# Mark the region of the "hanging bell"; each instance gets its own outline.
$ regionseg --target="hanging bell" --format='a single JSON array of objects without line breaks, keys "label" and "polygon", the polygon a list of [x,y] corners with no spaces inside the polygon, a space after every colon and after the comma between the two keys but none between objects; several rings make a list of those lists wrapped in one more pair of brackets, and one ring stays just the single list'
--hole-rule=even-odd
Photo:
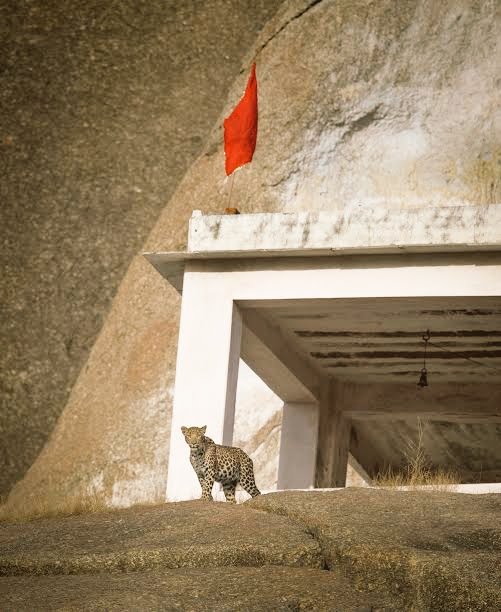
[{"label": "hanging bell", "polygon": [[427,369],[423,367],[421,370],[420,378],[418,384],[417,382],[417,386],[422,387],[420,388],[428,386],[427,375]]}]

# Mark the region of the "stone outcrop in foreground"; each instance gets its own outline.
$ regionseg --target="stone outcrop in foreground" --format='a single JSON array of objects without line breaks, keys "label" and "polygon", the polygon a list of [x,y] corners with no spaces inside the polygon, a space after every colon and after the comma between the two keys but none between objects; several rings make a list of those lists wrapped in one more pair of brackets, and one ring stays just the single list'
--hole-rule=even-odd
[{"label": "stone outcrop in foreground", "polygon": [[254,498],[248,505],[297,520],[306,526],[320,545],[326,567],[334,571],[341,567],[346,570],[356,588],[372,588],[390,595],[394,601],[401,599],[404,610],[498,610],[501,605],[501,530],[499,526],[501,514],[501,495],[474,495],[433,492],[410,492],[358,489],[346,489],[335,492],[286,492]]},{"label": "stone outcrop in foreground", "polygon": [[197,501],[48,520],[39,520],[31,523],[3,525],[0,529],[0,589],[6,609],[63,609],[259,610],[317,610],[342,611],[383,610],[448,611],[455,610],[492,611],[501,607],[500,530],[501,496],[347,489],[328,492],[286,492],[264,495],[238,506]]}]

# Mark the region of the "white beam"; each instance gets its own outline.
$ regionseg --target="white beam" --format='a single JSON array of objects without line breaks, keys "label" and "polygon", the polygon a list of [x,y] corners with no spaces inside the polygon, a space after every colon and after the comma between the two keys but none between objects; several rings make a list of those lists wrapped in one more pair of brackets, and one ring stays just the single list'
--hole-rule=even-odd
[{"label": "white beam", "polygon": [[[232,296],[234,300],[251,304],[255,301],[265,300],[394,297],[436,297],[501,296],[501,253],[449,254],[366,256],[319,258],[294,257],[259,260],[255,258],[246,260],[242,258],[223,260],[187,261],[186,270],[192,272],[198,271],[206,277],[207,292],[221,291]],[[159,254],[157,258],[160,262],[163,256]]]},{"label": "white beam", "polygon": [[278,396],[286,402],[309,402],[317,400],[319,396],[320,377],[310,364],[295,350],[279,328],[272,325],[254,310],[249,309],[242,310],[243,331],[242,336],[242,358]]}]

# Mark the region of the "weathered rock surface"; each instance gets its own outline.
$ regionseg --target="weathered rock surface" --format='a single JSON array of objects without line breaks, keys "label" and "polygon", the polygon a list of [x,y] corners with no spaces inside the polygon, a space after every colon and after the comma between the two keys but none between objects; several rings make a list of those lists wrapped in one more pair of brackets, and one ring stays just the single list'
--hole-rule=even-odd
[{"label": "weathered rock surface", "polygon": [[264,495],[238,507],[222,503],[188,502],[17,524],[0,525],[0,589],[3,609],[46,609],[279,610],[373,611],[396,610],[447,612],[454,610],[496,612],[501,604],[501,528],[501,496],[349,489],[330,492],[286,492]]},{"label": "weathered rock surface", "polygon": [[264,23],[275,11],[282,0],[135,1],[122,0],[118,3],[34,0],[29,2],[0,2],[0,213],[2,234],[0,296],[1,307],[0,358],[0,495],[22,476],[39,453],[62,410],[78,374],[89,353],[121,279],[189,165],[201,151],[246,52]]},{"label": "weathered rock surface", "polygon": [[151,507],[133,508],[117,512],[88,514],[60,519],[45,519],[0,527],[0,575],[33,574],[70,574],[117,570],[125,571],[156,568],[280,565],[322,567],[322,560],[319,545],[304,528],[291,519],[278,516],[267,516],[244,505],[191,501]]},{"label": "weathered rock surface", "polygon": [[[241,95],[251,58],[256,57],[260,92],[260,130],[254,163],[237,174],[231,203],[243,211],[325,210],[384,204],[395,207],[458,204],[480,205],[500,199],[501,106],[499,102],[500,22],[499,3],[480,0],[405,0],[401,2],[358,0],[293,1],[285,3],[261,34],[229,96],[224,115]],[[13,490],[10,501],[13,507],[43,498],[56,505],[67,496],[95,494],[115,505],[162,498],[165,487],[167,452],[179,298],[139,255],[134,259],[122,283],[105,324],[51,439],[23,481]],[[177,249],[184,245],[187,222],[193,208],[219,213],[228,203],[228,183],[224,180],[222,138],[219,121],[205,152],[185,176],[144,246],[145,251]]]},{"label": "weathered rock surface", "polygon": [[399,609],[382,597],[368,593],[357,593],[343,576],[309,568],[287,568],[279,567],[241,568],[226,567],[222,568],[186,569],[140,572],[133,575],[127,574],[10,577],[0,578],[0,585],[4,593],[4,605],[17,611],[38,609],[51,610],[167,610],[214,612],[284,612],[292,610],[319,610],[331,612],[382,612]]},{"label": "weathered rock surface", "polygon": [[431,492],[427,493],[364,489],[345,489],[333,492],[281,492],[255,498],[246,505],[301,521],[319,542],[328,569],[344,568],[351,577],[353,585],[385,592],[396,598],[402,597],[406,610],[498,610],[501,606],[501,495],[473,495]]}]

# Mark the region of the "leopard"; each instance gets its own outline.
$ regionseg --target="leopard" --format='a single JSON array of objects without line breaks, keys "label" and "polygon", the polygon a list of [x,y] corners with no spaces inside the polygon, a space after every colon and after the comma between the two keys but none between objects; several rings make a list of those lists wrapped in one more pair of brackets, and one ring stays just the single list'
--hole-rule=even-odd
[{"label": "leopard", "polygon": [[181,430],[190,449],[190,462],[198,478],[202,491],[201,500],[212,501],[212,489],[215,481],[221,483],[227,503],[236,503],[235,492],[238,483],[249,494],[253,497],[260,495],[260,490],[256,487],[252,460],[241,448],[216,444],[211,438],[205,436],[206,426],[198,427],[188,427],[182,426]]}]

